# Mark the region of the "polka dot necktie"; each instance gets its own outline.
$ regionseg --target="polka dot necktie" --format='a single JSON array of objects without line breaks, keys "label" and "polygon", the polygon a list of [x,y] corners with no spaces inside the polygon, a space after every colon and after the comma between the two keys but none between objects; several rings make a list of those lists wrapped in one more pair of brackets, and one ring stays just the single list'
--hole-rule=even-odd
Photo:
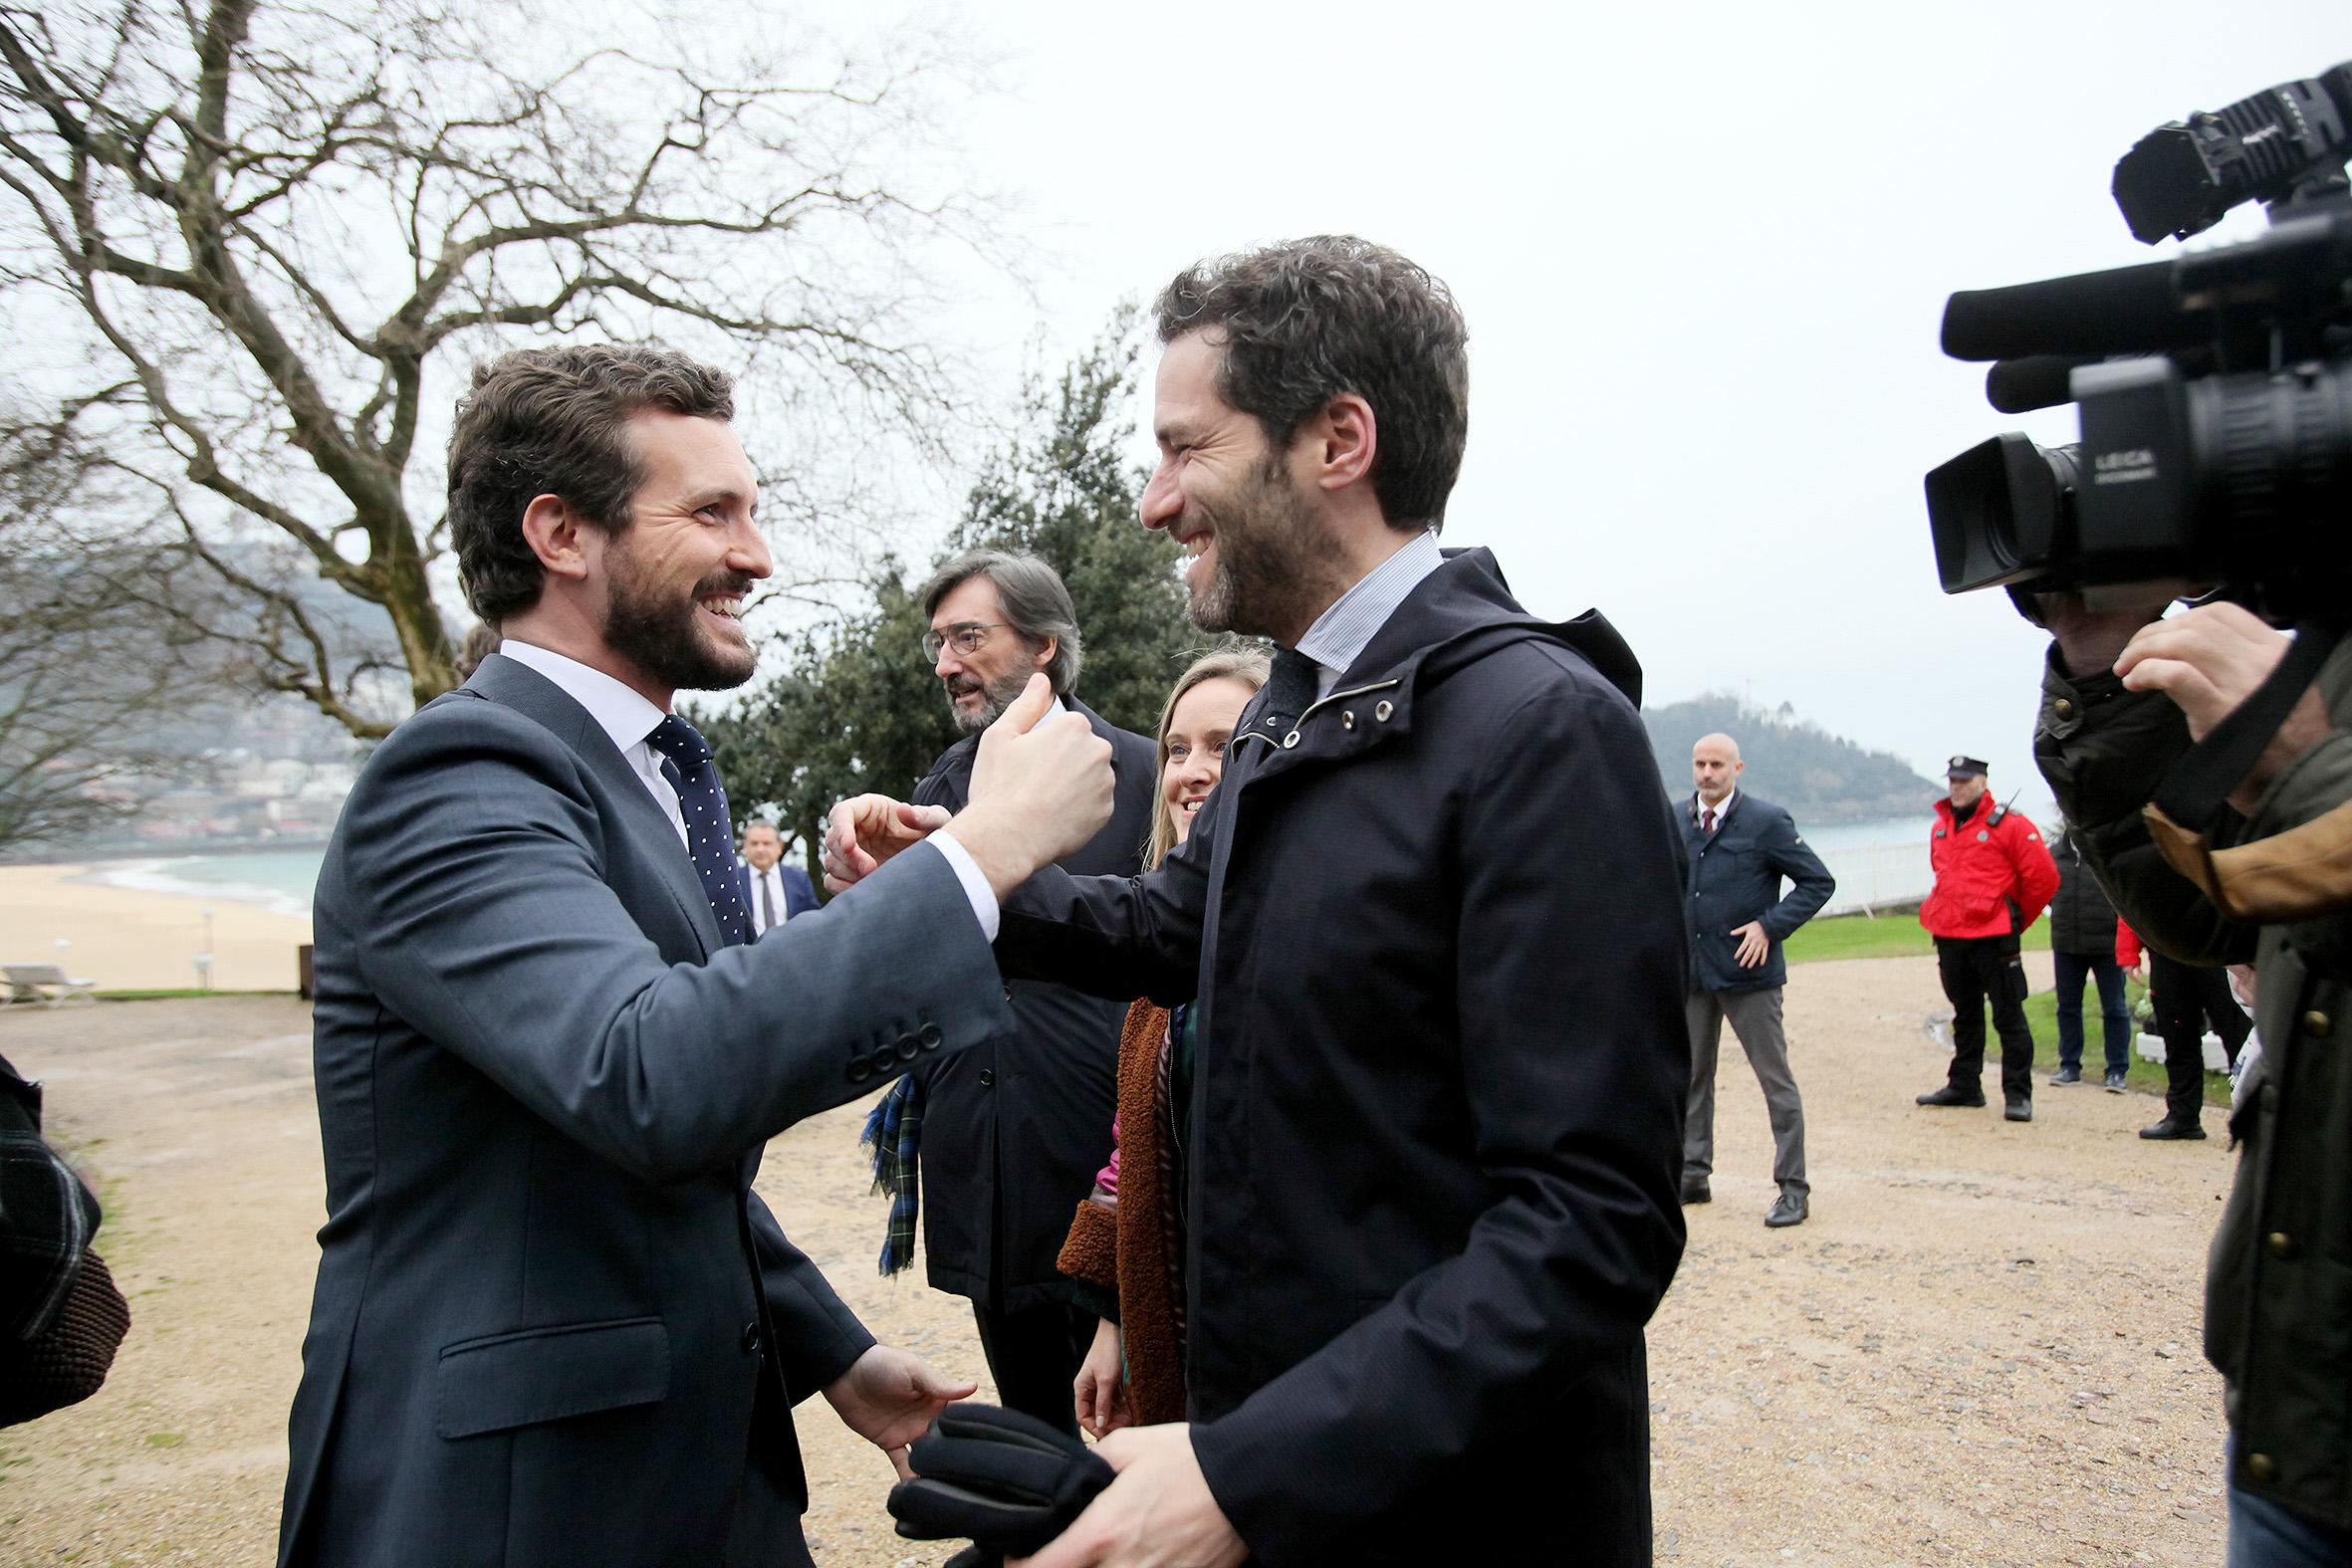
[{"label": "polka dot necktie", "polygon": [[693,727],[670,714],[646,739],[661,757],[660,770],[677,793],[687,829],[689,853],[727,944],[744,944],[752,938],[735,868],[732,828],[727,801],[707,742]]}]

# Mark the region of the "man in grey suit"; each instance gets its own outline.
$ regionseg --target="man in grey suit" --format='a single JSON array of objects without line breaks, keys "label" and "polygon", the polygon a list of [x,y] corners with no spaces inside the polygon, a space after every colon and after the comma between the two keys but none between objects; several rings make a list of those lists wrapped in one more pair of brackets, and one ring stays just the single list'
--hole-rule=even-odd
[{"label": "man in grey suit", "polygon": [[990,945],[1000,895],[1094,834],[1111,806],[1108,749],[1075,716],[1051,716],[1043,681],[982,742],[969,806],[936,854],[907,854],[856,892],[749,944],[724,795],[700,737],[667,710],[674,691],[740,685],[755,663],[738,618],[745,592],[770,569],[725,374],[661,349],[590,346],[513,352],[477,369],[450,442],[449,519],[468,600],[505,638],[463,688],[431,702],[376,749],[347,804],[317,888],[315,1052],[329,1208],[302,1382],[292,1410],[282,1565],[807,1563],[799,1522],[807,1498],[790,1406],[821,1390],[849,1427],[894,1452],[968,1389],[868,1335],[750,1191],[763,1143],[786,1126],[1011,1026]]}]

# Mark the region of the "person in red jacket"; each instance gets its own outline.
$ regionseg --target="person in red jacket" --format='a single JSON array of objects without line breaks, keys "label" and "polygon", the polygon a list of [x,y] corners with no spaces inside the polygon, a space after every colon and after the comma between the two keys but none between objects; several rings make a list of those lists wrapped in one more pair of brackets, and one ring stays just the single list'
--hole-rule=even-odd
[{"label": "person in red jacket", "polygon": [[1916,1098],[1926,1106],[1985,1106],[1982,1076],[1986,1037],[1985,1008],[1988,1001],[2000,1042],[2005,1119],[2030,1122],[2033,1040],[2021,1007],[2027,988],[2020,955],[2022,934],[2047,905],[2059,884],[2055,863],[2033,822],[1988,798],[1987,763],[1969,756],[1954,756],[1948,764],[1948,798],[1938,803],[1930,850],[1936,882],[1920,911],[1921,924],[1934,936],[1943,988],[1954,1008],[1953,1053],[1946,1085]]}]

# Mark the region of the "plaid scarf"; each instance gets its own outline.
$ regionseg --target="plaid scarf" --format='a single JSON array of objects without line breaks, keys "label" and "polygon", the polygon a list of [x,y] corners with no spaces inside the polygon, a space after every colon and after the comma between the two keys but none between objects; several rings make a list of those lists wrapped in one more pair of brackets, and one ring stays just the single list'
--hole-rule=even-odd
[{"label": "plaid scarf", "polygon": [[860,1136],[860,1146],[873,1150],[873,1193],[890,1197],[884,1244],[879,1256],[879,1272],[886,1277],[911,1265],[919,1204],[917,1164],[923,1109],[921,1086],[913,1075],[900,1076],[869,1114]]}]

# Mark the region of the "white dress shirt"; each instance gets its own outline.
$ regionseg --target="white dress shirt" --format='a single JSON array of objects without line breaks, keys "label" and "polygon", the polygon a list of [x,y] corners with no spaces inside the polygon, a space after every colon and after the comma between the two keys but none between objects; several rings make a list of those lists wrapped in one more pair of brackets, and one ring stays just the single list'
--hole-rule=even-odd
[{"label": "white dress shirt", "polygon": [[618,678],[553,651],[509,637],[502,640],[498,651],[549,679],[588,712],[646,786],[669,819],[682,845],[691,846],[678,795],[660,769],[660,758],[647,739],[668,715]]},{"label": "white dress shirt", "polygon": [[[748,862],[740,862],[750,890],[749,914],[755,937],[791,918],[782,871],[784,867],[780,861],[763,873],[750,866]],[[775,914],[773,923],[763,919],[763,892]]]},{"label": "white dress shirt", "polygon": [[[691,847],[677,792],[660,770],[660,760],[647,739],[667,715],[642,695],[614,677],[572,658],[510,636],[504,637],[497,652],[535,670],[580,704],[602,729],[668,817],[683,847]],[[997,899],[971,853],[951,837],[936,834],[928,841],[945,857],[955,873],[987,941],[994,941],[1001,917]]]}]

